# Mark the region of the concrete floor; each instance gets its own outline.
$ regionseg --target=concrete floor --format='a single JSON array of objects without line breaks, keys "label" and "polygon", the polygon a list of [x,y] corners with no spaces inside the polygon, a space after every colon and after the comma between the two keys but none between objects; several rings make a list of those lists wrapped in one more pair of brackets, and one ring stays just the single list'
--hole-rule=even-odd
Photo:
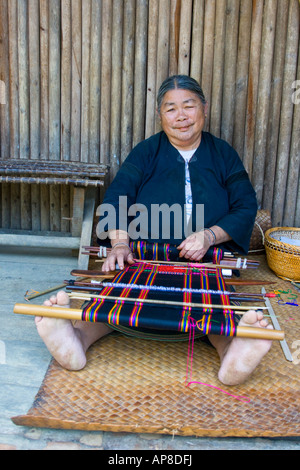
[{"label": "concrete floor", "polygon": [[[48,250],[7,247],[0,247],[0,279],[2,287],[2,299],[0,309],[0,450],[53,450],[57,449],[70,450],[98,449],[103,450],[137,450],[168,451],[181,450],[193,452],[199,450],[300,450],[300,440],[295,438],[285,439],[245,438],[205,438],[162,435],[80,431],[31,428],[13,425],[10,417],[26,413],[31,406],[43,379],[51,358],[48,352],[36,331],[33,317],[26,317],[13,314],[13,307],[15,303],[24,301],[24,293],[30,289],[41,291],[62,283],[64,279],[70,278],[70,271],[77,266],[77,260],[71,253]],[[40,305],[46,296],[33,300]]]}]

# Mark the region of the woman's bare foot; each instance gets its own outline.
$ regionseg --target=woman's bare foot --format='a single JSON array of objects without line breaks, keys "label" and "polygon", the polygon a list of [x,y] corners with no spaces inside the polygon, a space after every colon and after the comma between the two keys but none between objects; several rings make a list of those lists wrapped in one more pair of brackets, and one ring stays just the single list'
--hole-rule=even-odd
[{"label": "woman's bare foot", "polygon": [[[35,321],[38,332],[50,353],[57,361],[61,366],[69,370],[79,370],[85,367],[86,363],[86,352],[89,346],[101,337],[112,331],[106,325],[99,323],[77,322],[74,324],[69,320],[40,317],[36,317]],[[68,294],[61,290],[57,295],[44,302],[44,305],[53,307],[60,306],[69,307],[70,303]]]},{"label": "woman's bare foot", "polygon": [[[209,339],[216,348],[220,356],[221,362],[221,366],[219,370],[218,377],[221,382],[226,385],[237,385],[243,383],[251,374],[259,364],[271,347],[273,341],[267,340],[234,337],[233,339],[211,335]],[[267,328],[272,329],[273,327],[263,317],[262,313],[251,310],[244,314],[239,323],[240,326]]]}]

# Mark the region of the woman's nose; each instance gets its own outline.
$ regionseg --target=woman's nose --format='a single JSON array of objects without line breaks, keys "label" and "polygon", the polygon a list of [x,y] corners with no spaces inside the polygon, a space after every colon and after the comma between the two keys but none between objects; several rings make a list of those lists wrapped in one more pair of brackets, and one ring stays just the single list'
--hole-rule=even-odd
[{"label": "woman's nose", "polygon": [[187,119],[187,116],[183,108],[178,110],[178,114],[177,119],[179,120],[183,120]]}]

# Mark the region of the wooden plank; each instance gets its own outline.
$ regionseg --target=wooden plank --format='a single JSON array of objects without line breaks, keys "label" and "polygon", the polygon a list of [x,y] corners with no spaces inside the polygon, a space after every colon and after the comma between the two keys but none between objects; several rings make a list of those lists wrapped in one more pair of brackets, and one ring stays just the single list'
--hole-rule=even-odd
[{"label": "wooden plank", "polygon": [[133,140],[132,145],[134,146],[145,138],[145,113],[146,91],[146,75],[147,53],[147,36],[148,14],[148,0],[141,0],[137,3],[136,10],[135,41],[135,53],[134,76],[135,83],[134,87],[133,104]]},{"label": "wooden plank", "polygon": [[30,119],[30,159],[38,159],[40,155],[40,81],[39,40],[39,0],[28,0],[28,29],[29,33],[28,35],[29,57],[29,87],[30,101],[29,105]]},{"label": "wooden plank", "polygon": [[262,35],[262,41],[259,78],[258,87],[258,97],[256,118],[255,137],[253,160],[253,165],[252,180],[257,197],[259,207],[261,207],[264,183],[265,166],[269,109],[271,85],[273,61],[273,56],[275,32],[277,1],[270,0],[265,3],[264,11]]},{"label": "wooden plank", "polygon": [[41,112],[41,159],[47,160],[49,155],[49,63],[48,59],[49,55],[49,4],[48,0],[40,0],[40,62],[41,98],[40,106]]},{"label": "wooden plank", "polygon": [[60,30],[60,21],[61,17],[60,10],[60,0],[49,0],[49,160],[60,160],[60,131],[61,127],[60,106],[60,92],[61,80],[60,61],[61,57]]},{"label": "wooden plank", "polygon": [[274,194],[272,216],[272,221],[275,226],[281,226],[284,215],[285,191],[287,180],[288,169],[292,130],[293,113],[294,105],[291,99],[291,85],[296,79],[299,38],[299,2],[296,0],[289,1],[289,12],[288,29],[283,84],[281,111],[280,120],[280,128],[277,159],[276,166],[276,174],[274,190]]},{"label": "wooden plank", "polygon": [[123,39],[123,0],[116,0],[113,2],[112,19],[112,56],[111,93],[111,105],[110,138],[110,179],[112,180],[116,174],[120,166],[121,158],[121,119],[120,121],[122,99],[121,101],[122,77],[122,61]]},{"label": "wooden plank", "polygon": [[181,12],[181,8],[182,0],[170,0],[170,14],[169,37],[169,75],[176,75],[178,72],[179,48],[180,24]]},{"label": "wooden plank", "polygon": [[101,61],[101,102],[100,125],[100,162],[107,164],[110,158],[109,154],[110,146],[110,123],[111,101],[111,84],[112,46],[112,2],[109,0],[102,0],[102,18]]},{"label": "wooden plank", "polygon": [[121,126],[121,161],[123,162],[132,148],[133,118],[133,96],[134,78],[133,74],[134,68],[134,51],[135,43],[134,45],[135,19],[135,0],[129,0],[124,3],[124,18],[123,41],[123,58],[122,81],[122,103]]},{"label": "wooden plank", "polygon": [[86,188],[78,187],[74,187],[73,192],[73,207],[71,225],[71,233],[73,237],[80,237],[82,228],[83,217],[85,196]]},{"label": "wooden plank", "polygon": [[147,94],[146,99],[145,122],[145,137],[147,138],[154,134],[155,130],[156,110],[156,82],[157,64],[156,60],[157,54],[158,22],[159,6],[158,0],[149,0],[149,15],[148,38],[147,72]]},{"label": "wooden plank", "polygon": [[204,16],[205,0],[194,0],[193,5],[192,43],[191,50],[191,67],[190,72],[191,76],[197,80],[203,87],[202,74],[203,51],[204,31]]},{"label": "wooden plank", "polygon": [[80,161],[81,139],[81,89],[82,67],[82,51],[81,47],[82,43],[82,7],[81,0],[71,1],[71,13],[72,45],[71,52],[72,64],[71,91],[72,89],[71,98],[72,102],[71,111],[71,152],[70,159],[73,161]]},{"label": "wooden plank", "polygon": [[9,47],[8,51],[9,55],[9,95],[10,117],[9,129],[10,135],[10,157],[19,158],[19,104],[18,81],[18,40],[17,36],[18,32],[17,25],[17,0],[12,0],[8,2],[8,20],[9,42]]},{"label": "wooden plank", "polygon": [[215,136],[220,137],[221,135],[221,128],[222,106],[219,104],[222,103],[223,89],[224,59],[224,58],[226,23],[226,17],[225,13],[226,9],[226,0],[218,0],[218,7],[216,10],[216,28],[214,48],[213,63],[212,86],[210,114],[210,121],[209,126],[210,130]]},{"label": "wooden plank", "polygon": [[30,155],[30,134],[29,121],[30,117],[29,100],[29,79],[28,56],[28,25],[27,20],[28,8],[27,0],[21,0],[17,2],[18,8],[18,43],[19,87],[19,120],[20,126],[19,130],[20,134],[20,158],[28,159]]},{"label": "wooden plank", "polygon": [[81,162],[89,162],[89,130],[90,122],[89,117],[90,95],[90,60],[91,38],[91,0],[82,0],[82,79],[81,102]]},{"label": "wooden plank", "polygon": [[238,33],[239,17],[239,0],[227,0],[226,19],[225,50],[224,75],[223,80],[222,120],[221,131],[221,137],[232,145],[235,101],[235,88],[236,78],[237,56]]},{"label": "wooden plank", "polygon": [[[159,3],[158,29],[157,50],[157,60],[156,77],[156,93],[157,93],[162,82],[168,77],[169,71],[169,45],[170,23],[170,4],[169,0],[160,0]],[[160,131],[161,129],[160,124],[157,119],[155,122],[155,132]]]},{"label": "wooden plank", "polygon": [[243,161],[244,157],[244,136],[245,130],[246,110],[247,96],[248,78],[249,56],[250,51],[249,44],[249,40],[251,32],[252,10],[252,4],[247,0],[241,0],[240,11],[238,45],[237,62],[238,66],[236,72],[235,108],[233,138],[233,146]]},{"label": "wooden plank", "polygon": [[213,60],[214,41],[215,27],[215,14],[216,4],[215,0],[210,1],[205,3],[204,30],[203,55],[202,75],[201,79],[204,95],[209,104],[208,108],[206,124],[204,129],[209,131],[210,110],[210,106],[212,101],[211,92],[212,82]]},{"label": "wooden plank", "polygon": [[27,235],[21,231],[17,234],[6,234],[0,233],[0,245],[9,246],[28,247],[51,248],[79,249],[80,244],[80,237],[76,237],[52,236],[48,234],[36,235],[29,234]]},{"label": "wooden plank", "polygon": [[[299,194],[300,190],[299,184],[300,178],[300,103],[294,103],[292,133],[291,138],[290,153],[285,200],[285,206],[283,220],[283,226],[288,226],[297,227],[296,212],[296,208],[297,200],[295,195]],[[297,77],[300,77],[300,45],[299,43]],[[299,90],[299,84],[296,89]]]},{"label": "wooden plank", "polygon": [[94,218],[95,207],[96,197],[96,189],[91,187],[86,189],[85,195],[84,208],[81,233],[79,253],[78,262],[78,268],[80,269],[87,270],[89,263],[89,255],[82,254],[83,248],[85,246],[90,246],[92,234]]},{"label": "wooden plank", "polygon": [[252,4],[252,18],[251,33],[250,52],[249,63],[248,82],[247,99],[244,146],[244,163],[246,170],[252,179],[253,154],[254,150],[255,120],[257,105],[258,84],[259,72],[259,63],[261,43],[262,18],[263,16],[263,0],[258,0]]},{"label": "wooden plank", "polygon": [[71,9],[71,0],[62,0],[61,4],[62,18],[62,22],[61,29],[62,27],[61,50],[61,159],[68,162],[71,158],[71,115],[72,103],[71,92],[72,88],[71,83],[71,67],[72,45]]},{"label": "wooden plank", "polygon": [[189,75],[190,71],[190,64],[191,42],[191,32],[192,18],[192,14],[193,0],[184,0],[181,5],[180,24],[179,44],[178,59],[178,73],[182,74]]},{"label": "wooden plank", "polygon": [[92,0],[91,25],[91,38],[93,39],[91,42],[90,71],[90,113],[89,120],[90,124],[89,141],[89,159],[90,163],[97,163],[101,160],[99,159],[100,131],[100,62],[101,32],[101,4],[96,0]]},{"label": "wooden plank", "polygon": [[1,86],[0,93],[0,154],[1,158],[7,158],[9,154],[10,150],[9,114],[9,59],[8,55],[9,45],[8,26],[7,28],[8,20],[8,13],[7,2],[2,0],[0,3],[0,88]]},{"label": "wooden plank", "polygon": [[263,198],[262,207],[271,212],[272,208],[274,188],[276,165],[280,119],[280,114],[282,95],[283,72],[284,68],[286,42],[287,34],[288,15],[289,7],[289,0],[283,0],[278,2],[277,11],[276,28],[276,32],[274,48],[274,56],[272,78],[270,102],[270,107],[268,123],[268,137],[266,155],[265,172]]},{"label": "wooden plank", "polygon": [[[39,9],[39,0],[29,0],[28,5],[29,43],[29,85],[30,101],[29,105],[30,111],[30,158],[36,160],[40,158],[40,80],[40,63],[39,38],[40,32]],[[28,204],[27,208],[29,215],[28,220],[31,220],[31,228],[35,230],[40,230],[40,189],[38,185],[30,185],[30,207]]]}]

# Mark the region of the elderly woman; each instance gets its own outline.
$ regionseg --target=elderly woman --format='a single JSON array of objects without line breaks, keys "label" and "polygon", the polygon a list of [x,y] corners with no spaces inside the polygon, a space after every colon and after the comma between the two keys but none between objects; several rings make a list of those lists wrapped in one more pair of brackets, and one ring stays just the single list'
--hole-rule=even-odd
[{"label": "elderly woman", "polygon": [[[257,210],[256,196],[239,156],[227,143],[203,131],[207,106],[202,90],[196,81],[189,77],[180,75],[171,77],[164,81],[158,93],[158,113],[161,121],[162,131],[137,145],[128,156],[105,196],[104,205],[111,204],[116,210],[116,218],[117,224],[119,219],[119,195],[126,195],[128,207],[143,207],[147,215],[148,233],[142,233],[140,237],[150,241],[159,241],[179,245],[180,256],[195,261],[201,259],[211,245],[217,245],[246,254]],[[118,226],[119,230],[109,232],[111,243],[114,248],[103,267],[104,270],[114,270],[116,260],[121,268],[125,261],[130,262],[132,256],[128,246],[130,233]],[[153,227],[153,209],[162,204],[166,207],[179,206],[188,219],[182,218],[180,228],[177,219],[170,219],[168,239],[164,237],[163,224]],[[175,233],[185,233],[184,224],[189,221],[193,233],[183,241]],[[204,220],[198,215],[202,212],[195,209],[200,206],[204,207]]]},{"label": "elderly woman", "polygon": [[[133,264],[133,255],[129,247],[132,207],[145,212],[147,219],[146,232],[142,230],[140,235],[150,241],[171,243],[177,245],[180,257],[195,261],[200,260],[212,245],[221,246],[247,254],[257,208],[255,193],[239,156],[227,143],[203,131],[207,106],[202,90],[195,80],[187,76],[178,75],[170,77],[162,83],[158,95],[158,112],[161,122],[162,131],[137,145],[128,156],[105,195],[104,204],[106,208],[110,206],[116,210],[116,226],[107,227],[112,249],[103,265],[103,271],[113,271],[117,264],[122,270],[126,263]],[[87,349],[96,340],[112,331],[107,325],[79,322],[74,325],[69,321],[36,318],[37,327],[49,350],[60,364],[69,369],[79,369],[85,366]],[[219,379],[226,384],[237,384],[246,380],[270,348],[271,342],[267,340],[250,339],[208,335],[208,339],[218,352],[221,360]],[[171,208],[174,204],[183,209],[180,224],[183,234],[187,225],[191,232],[184,238],[178,239],[178,221],[170,220],[167,240],[160,225],[153,227],[152,206],[163,204]],[[242,318],[239,326],[270,327],[259,312],[249,311]],[[125,196],[129,208],[128,215],[119,226],[120,196]],[[63,291],[48,301],[47,305],[68,304],[68,299]],[[197,204],[204,207],[202,224],[197,232]],[[97,235],[102,238],[105,218],[103,213],[98,226]]]}]

